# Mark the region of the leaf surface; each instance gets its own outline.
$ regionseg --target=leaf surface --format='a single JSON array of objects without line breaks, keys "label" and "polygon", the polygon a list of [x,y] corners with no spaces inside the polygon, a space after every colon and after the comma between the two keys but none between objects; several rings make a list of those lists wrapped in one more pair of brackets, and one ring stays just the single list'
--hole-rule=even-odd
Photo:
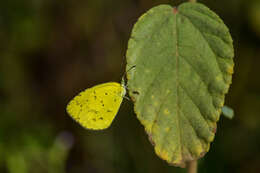
[{"label": "leaf surface", "polygon": [[135,68],[127,72],[129,94],[134,102],[134,106],[137,117],[144,126],[149,138],[154,146],[157,155],[171,164],[183,167],[185,166],[185,162],[200,158],[209,150],[210,142],[213,141],[216,130],[216,123],[219,119],[220,113],[224,103],[224,96],[228,91],[231,82],[233,70],[233,58],[234,54],[232,40],[228,29],[219,17],[204,5],[197,3],[184,3],[177,8],[166,5],[160,5],[151,9],[139,18],[132,31],[131,37],[128,43],[126,71],[135,65]]}]

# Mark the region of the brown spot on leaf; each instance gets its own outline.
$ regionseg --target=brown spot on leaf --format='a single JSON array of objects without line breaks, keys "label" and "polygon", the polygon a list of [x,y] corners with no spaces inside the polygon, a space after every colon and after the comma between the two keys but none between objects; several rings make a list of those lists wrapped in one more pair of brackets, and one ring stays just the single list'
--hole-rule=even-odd
[{"label": "brown spot on leaf", "polygon": [[173,13],[176,14],[178,13],[178,10],[175,6],[173,9]]},{"label": "brown spot on leaf", "polygon": [[203,156],[207,153],[205,152],[201,152],[199,156],[199,158],[205,157]]},{"label": "brown spot on leaf", "polygon": [[153,141],[152,136],[150,133],[146,133],[148,134],[148,138],[150,142],[153,146],[155,146],[155,142]]},{"label": "brown spot on leaf", "polygon": [[214,127],[212,130],[213,133],[216,133],[217,131],[217,127]]}]

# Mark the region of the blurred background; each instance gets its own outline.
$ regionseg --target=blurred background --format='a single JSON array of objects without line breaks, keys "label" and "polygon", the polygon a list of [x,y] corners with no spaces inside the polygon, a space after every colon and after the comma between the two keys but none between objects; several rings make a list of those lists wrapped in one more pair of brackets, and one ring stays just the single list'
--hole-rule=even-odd
[{"label": "blurred background", "polygon": [[[67,0],[60,1],[48,0],[0,0],[0,145],[0,173],[7,173],[147,173],[178,173],[185,172],[185,169],[177,168],[170,166],[156,156],[143,128],[135,117],[132,103],[125,99],[118,115],[109,129],[97,132],[86,130],[79,125],[68,116],[65,110],[67,102],[79,92],[94,85],[110,81],[119,81],[124,73],[125,55],[128,41],[132,27],[140,15],[155,5],[164,3],[176,5],[186,1],[174,0]],[[211,144],[211,149],[204,158],[199,161],[199,172],[221,173],[225,172],[252,173],[260,172],[260,36],[260,0],[200,0],[219,15],[230,29],[231,34],[234,40],[235,54],[235,72],[232,86],[226,98],[226,104],[234,109],[235,117],[232,121],[222,116],[219,121],[215,141]]]}]

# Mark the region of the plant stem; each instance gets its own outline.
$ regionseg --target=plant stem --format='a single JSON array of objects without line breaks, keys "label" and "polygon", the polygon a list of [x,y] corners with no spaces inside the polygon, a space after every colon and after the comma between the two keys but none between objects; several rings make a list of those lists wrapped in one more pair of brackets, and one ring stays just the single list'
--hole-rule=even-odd
[{"label": "plant stem", "polygon": [[194,160],[189,162],[187,164],[187,173],[197,173],[197,160]]},{"label": "plant stem", "polygon": [[198,0],[189,0],[189,2],[196,2]]}]

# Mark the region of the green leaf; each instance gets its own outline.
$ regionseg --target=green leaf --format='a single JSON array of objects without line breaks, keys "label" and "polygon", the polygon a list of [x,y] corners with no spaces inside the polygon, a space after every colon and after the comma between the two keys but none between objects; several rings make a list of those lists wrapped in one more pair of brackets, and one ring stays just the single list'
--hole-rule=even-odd
[{"label": "green leaf", "polygon": [[[137,117],[144,126],[149,138],[154,146],[157,155],[171,164],[183,167],[185,166],[185,162],[202,157],[209,149],[210,143],[214,138],[216,130],[216,123],[219,119],[220,113],[224,103],[224,96],[228,91],[231,82],[233,70],[233,49],[232,40],[228,29],[219,17],[204,5],[197,3],[184,3],[177,8],[174,8],[168,5],[160,5],[151,9],[139,18],[132,31],[131,37],[128,42],[127,59],[127,65],[126,69],[127,73],[129,94],[134,102],[134,106]],[[132,70],[128,71],[132,66],[136,66]]]},{"label": "green leaf", "polygon": [[222,112],[225,117],[229,119],[233,119],[234,115],[234,113],[233,109],[227,106],[223,106],[222,108]]}]

